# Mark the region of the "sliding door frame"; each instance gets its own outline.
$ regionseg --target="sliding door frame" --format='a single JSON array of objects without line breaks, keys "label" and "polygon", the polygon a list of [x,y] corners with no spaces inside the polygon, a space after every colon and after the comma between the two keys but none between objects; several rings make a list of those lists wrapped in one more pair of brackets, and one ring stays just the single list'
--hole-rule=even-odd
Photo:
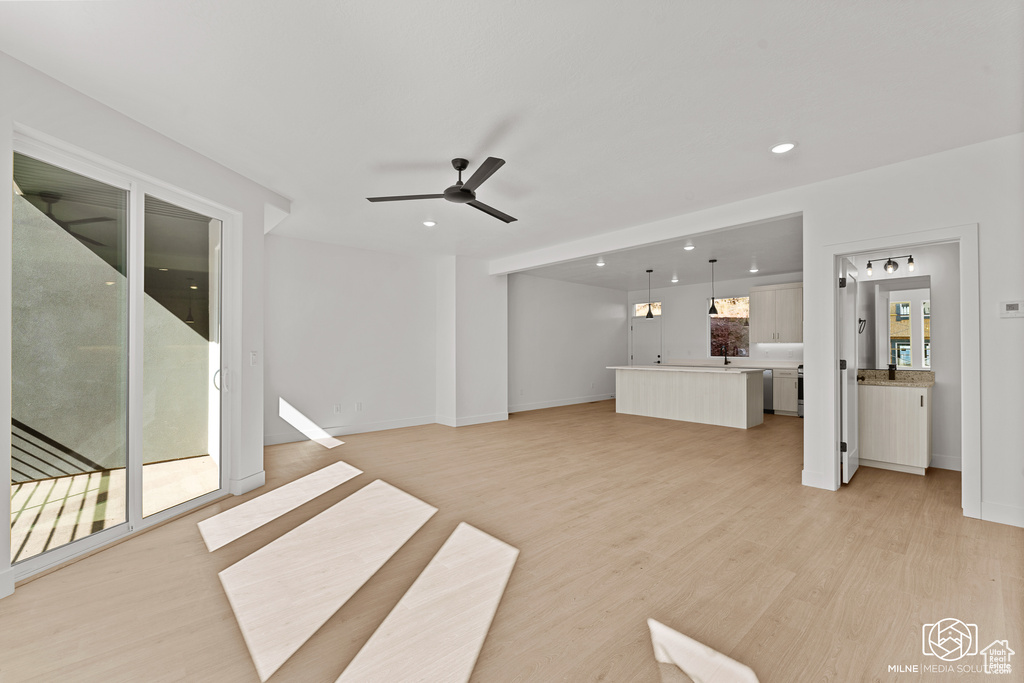
[{"label": "sliding door frame", "polygon": [[[128,277],[127,408],[126,521],[11,565],[14,581],[20,581],[200,507],[228,494],[228,486],[239,464],[237,435],[240,431],[240,399],[233,387],[241,369],[241,318],[239,314],[241,298],[241,213],[47,136],[15,124],[12,147],[4,163],[10,168],[10,152],[16,152],[128,191],[127,268]],[[143,414],[144,282],[145,261],[144,206],[146,194],[221,221],[220,280],[220,456],[218,489],[146,517],[142,515]],[[10,519],[10,497],[6,496],[6,519]],[[9,316],[11,309],[9,300],[5,305]],[[3,553],[9,553],[9,538]]]}]

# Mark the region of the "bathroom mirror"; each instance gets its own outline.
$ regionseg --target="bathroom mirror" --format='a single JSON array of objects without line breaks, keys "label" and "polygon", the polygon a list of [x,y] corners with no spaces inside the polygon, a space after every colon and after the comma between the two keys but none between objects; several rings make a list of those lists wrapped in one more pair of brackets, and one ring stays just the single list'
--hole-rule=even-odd
[{"label": "bathroom mirror", "polygon": [[931,297],[930,276],[917,276],[860,282],[858,309],[860,324],[858,367],[886,369],[892,363],[900,370],[931,370]]}]

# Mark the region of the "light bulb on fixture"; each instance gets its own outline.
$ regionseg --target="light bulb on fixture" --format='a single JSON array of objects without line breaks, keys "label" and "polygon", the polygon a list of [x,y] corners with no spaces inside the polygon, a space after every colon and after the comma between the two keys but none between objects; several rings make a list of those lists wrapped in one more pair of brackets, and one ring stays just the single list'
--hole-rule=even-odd
[{"label": "light bulb on fixture", "polygon": [[872,262],[868,260],[866,271],[868,277],[872,277],[873,271]]},{"label": "light bulb on fixture", "polygon": [[915,269],[915,264],[912,256],[911,255],[908,259],[907,265],[908,267],[908,271],[913,272]]},{"label": "light bulb on fixture", "polygon": [[894,272],[898,269],[898,264],[890,257],[886,262],[884,266],[885,271],[890,274]]}]

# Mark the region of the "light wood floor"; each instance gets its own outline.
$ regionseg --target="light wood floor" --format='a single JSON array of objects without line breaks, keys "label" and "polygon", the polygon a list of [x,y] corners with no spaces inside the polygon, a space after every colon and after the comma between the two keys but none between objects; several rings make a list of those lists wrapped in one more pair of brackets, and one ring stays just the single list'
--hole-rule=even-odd
[{"label": "light wood floor", "polygon": [[255,681],[259,680],[216,573],[379,477],[440,510],[270,680],[303,682],[335,680],[462,520],[521,550],[474,672],[473,682],[659,681],[645,619],[656,619],[752,667],[763,682],[908,680],[907,674],[887,674],[888,664],[937,664],[921,654],[921,625],[952,616],[977,625],[982,646],[1003,638],[1019,653],[1024,640],[1024,530],[961,517],[959,473],[931,469],[926,477],[862,468],[851,485],[836,493],[801,487],[802,420],[768,415],[764,425],[747,431],[616,414],[612,401],[516,414],[509,421],[454,429],[436,425],[348,436],[344,446],[329,451],[311,442],[266,448],[268,489],[342,459],[366,473],[212,554],[207,551],[195,523],[262,491],[223,501],[18,588],[14,596],[0,601],[0,682],[27,681]]}]

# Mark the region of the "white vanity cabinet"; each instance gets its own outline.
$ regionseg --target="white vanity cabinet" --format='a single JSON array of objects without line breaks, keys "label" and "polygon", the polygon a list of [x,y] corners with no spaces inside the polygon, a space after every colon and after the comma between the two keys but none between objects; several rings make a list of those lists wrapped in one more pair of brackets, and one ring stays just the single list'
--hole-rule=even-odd
[{"label": "white vanity cabinet", "polygon": [[932,387],[876,386],[859,384],[857,388],[858,396],[858,432],[860,465],[869,466],[923,475],[931,460]]},{"label": "white vanity cabinet", "polygon": [[751,343],[769,343],[802,342],[802,327],[803,323],[802,304],[802,283],[750,287],[749,316],[749,339]]}]

